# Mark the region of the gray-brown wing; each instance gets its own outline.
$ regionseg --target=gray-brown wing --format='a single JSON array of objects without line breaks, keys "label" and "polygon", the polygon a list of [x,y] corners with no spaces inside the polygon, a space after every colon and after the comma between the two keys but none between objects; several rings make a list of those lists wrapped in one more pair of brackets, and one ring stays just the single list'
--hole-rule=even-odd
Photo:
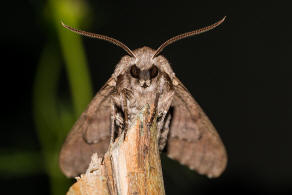
[{"label": "gray-brown wing", "polygon": [[59,158],[59,164],[62,171],[67,177],[74,177],[79,175],[85,172],[88,167],[91,157],[92,153],[97,153],[102,156],[106,151],[108,147],[110,140],[110,131],[111,121],[110,116],[111,112],[110,101],[110,96],[114,88],[108,84],[111,81],[109,80],[104,86],[96,95],[93,99],[88,106],[87,110],[83,112],[79,119],[75,123],[67,137],[62,147]]},{"label": "gray-brown wing", "polygon": [[227,156],[225,148],[216,130],[206,115],[188,91],[179,80],[178,84],[175,88],[175,95],[172,103],[173,109],[173,113],[168,142],[167,145],[167,155],[171,158],[176,160],[201,174],[207,175],[209,177],[218,177],[225,169],[227,162]]}]

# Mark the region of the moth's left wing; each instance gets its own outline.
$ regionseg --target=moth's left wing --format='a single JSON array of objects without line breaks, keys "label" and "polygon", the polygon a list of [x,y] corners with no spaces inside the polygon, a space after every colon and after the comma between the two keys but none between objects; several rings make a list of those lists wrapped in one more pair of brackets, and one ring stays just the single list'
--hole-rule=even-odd
[{"label": "moth's left wing", "polygon": [[182,164],[185,165],[201,174],[207,175],[209,177],[218,177],[224,170],[227,163],[227,156],[225,148],[216,130],[206,115],[188,91],[178,79],[176,78],[175,94],[172,102],[173,112],[168,141],[167,144],[167,155],[171,158],[177,160]]},{"label": "moth's left wing", "polygon": [[98,153],[99,156],[103,156],[107,149],[110,142],[110,137],[111,117],[110,119],[111,109],[110,98],[114,88],[111,84],[113,80],[112,77],[102,88],[96,95],[93,99],[89,104],[87,108],[75,123],[67,137],[62,147],[59,158],[59,164],[62,171],[67,177],[74,177],[80,174],[85,172],[88,167],[91,157],[92,153]]}]

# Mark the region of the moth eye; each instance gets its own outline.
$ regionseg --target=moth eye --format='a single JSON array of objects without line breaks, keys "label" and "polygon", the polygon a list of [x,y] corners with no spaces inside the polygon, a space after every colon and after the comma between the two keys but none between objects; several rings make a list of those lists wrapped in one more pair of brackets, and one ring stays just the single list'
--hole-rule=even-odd
[{"label": "moth eye", "polygon": [[150,70],[149,69],[151,79],[154,78],[158,75],[158,69],[154,64]]},{"label": "moth eye", "polygon": [[136,65],[133,65],[130,70],[131,76],[135,78],[139,78],[140,70]]}]

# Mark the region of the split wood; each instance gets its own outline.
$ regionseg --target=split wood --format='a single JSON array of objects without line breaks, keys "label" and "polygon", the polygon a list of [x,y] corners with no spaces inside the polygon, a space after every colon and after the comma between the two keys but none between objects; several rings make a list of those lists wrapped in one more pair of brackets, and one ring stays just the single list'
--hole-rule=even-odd
[{"label": "split wood", "polygon": [[151,116],[156,108],[153,106],[146,105],[136,117],[132,124],[129,124],[129,127],[126,133],[124,132],[110,144],[108,150],[103,157],[93,153],[89,167],[86,173],[76,178],[77,182],[71,186],[66,195],[144,195],[148,194],[155,195],[164,195],[165,193],[161,166],[160,155],[158,147],[158,134],[156,122],[156,117]]}]

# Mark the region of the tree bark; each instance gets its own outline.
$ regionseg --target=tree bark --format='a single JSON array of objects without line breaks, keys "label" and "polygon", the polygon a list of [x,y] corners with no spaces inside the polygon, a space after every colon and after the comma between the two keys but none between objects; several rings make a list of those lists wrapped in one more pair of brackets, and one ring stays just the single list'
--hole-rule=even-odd
[{"label": "tree bark", "polygon": [[86,173],[77,178],[77,182],[71,186],[67,194],[70,195],[86,195],[90,194],[99,195],[122,195],[137,194],[142,195],[146,194],[161,195],[165,194],[163,180],[158,143],[158,133],[156,123],[156,114],[154,105],[150,108],[147,104],[136,117],[136,119],[129,126],[128,130],[124,132],[111,143],[108,150],[103,157],[98,157],[97,154],[93,154],[91,162]]}]

